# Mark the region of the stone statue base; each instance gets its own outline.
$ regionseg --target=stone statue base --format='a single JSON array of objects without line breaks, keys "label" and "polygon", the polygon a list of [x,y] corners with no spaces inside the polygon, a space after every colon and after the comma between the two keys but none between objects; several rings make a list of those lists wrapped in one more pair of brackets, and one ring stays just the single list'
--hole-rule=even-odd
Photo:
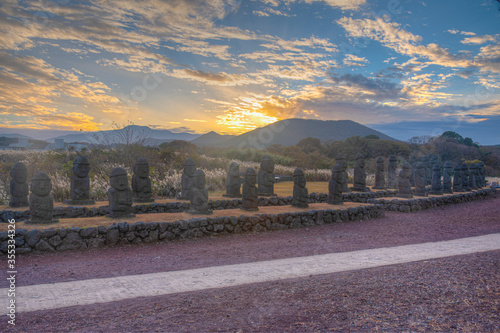
[{"label": "stone statue base", "polygon": [[196,210],[188,210],[187,213],[194,215],[209,215],[213,214],[213,211],[211,210],[200,211]]},{"label": "stone statue base", "polygon": [[95,201],[93,200],[76,200],[66,199],[68,200],[64,200],[63,203],[69,205],[74,205],[78,206],[87,205],[94,205],[95,203]]},{"label": "stone statue base", "polygon": [[443,194],[453,194],[453,190],[443,190]]},{"label": "stone statue base", "polygon": [[242,195],[241,194],[237,195],[225,194],[221,195],[224,197],[235,198],[242,198]]},{"label": "stone statue base", "polygon": [[52,224],[59,223],[59,220],[57,219],[54,219],[50,220],[30,220],[23,222],[26,224]]},{"label": "stone statue base", "polygon": [[155,201],[155,200],[151,198],[149,199],[133,198],[133,202],[138,203],[151,203]]},{"label": "stone statue base", "polygon": [[413,198],[413,195],[411,194],[397,194],[396,197],[401,198],[405,198],[410,199],[408,198]]},{"label": "stone statue base", "polygon": [[14,208],[25,207],[29,207],[29,202],[27,201],[25,202],[11,202],[9,203],[9,207]]},{"label": "stone statue base", "polygon": [[335,205],[343,205],[344,202],[342,201],[330,201],[332,202],[327,201],[328,204]]},{"label": "stone statue base", "polygon": [[444,193],[441,191],[435,191],[431,190],[429,193],[429,194],[434,195],[441,195]]},{"label": "stone statue base", "polygon": [[379,187],[375,186],[371,189],[384,190],[388,189],[385,187]]},{"label": "stone statue base", "polygon": [[422,192],[418,193],[420,192],[415,192],[414,195],[417,196],[427,197],[429,195],[425,192]]},{"label": "stone statue base", "polygon": [[356,188],[358,187],[353,187],[349,188],[350,191],[365,192],[371,192],[370,188],[366,187],[362,188],[364,187]]},{"label": "stone statue base", "polygon": [[253,208],[254,207],[250,208],[240,208],[240,210],[247,211],[256,211],[260,210],[257,208]]}]

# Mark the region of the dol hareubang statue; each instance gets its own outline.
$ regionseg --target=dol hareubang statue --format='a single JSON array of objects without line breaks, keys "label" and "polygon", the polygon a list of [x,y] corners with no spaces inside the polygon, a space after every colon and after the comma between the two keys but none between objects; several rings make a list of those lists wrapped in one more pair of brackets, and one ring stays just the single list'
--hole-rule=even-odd
[{"label": "dol hareubang statue", "polygon": [[338,164],[339,164],[342,171],[341,173],[342,177],[341,179],[342,187],[342,192],[349,192],[348,181],[347,162],[346,158],[342,153],[337,154],[335,161],[337,165]]},{"label": "dol hareubang statue", "polygon": [[407,162],[403,165],[402,169],[399,174],[398,181],[398,195],[396,196],[403,198],[412,198],[413,196],[411,192],[410,176],[411,174],[411,165]]},{"label": "dol hareubang statue", "polygon": [[450,161],[446,161],[444,165],[443,176],[443,193],[445,193],[449,194],[453,193],[452,186],[452,173],[453,169],[451,164]]},{"label": "dol hareubang statue", "polygon": [[53,197],[51,193],[52,187],[51,181],[47,174],[43,172],[37,172],[31,181],[30,187],[31,189],[31,193],[29,199],[30,220],[25,223],[31,224],[45,224],[56,223],[59,221],[53,218],[53,209],[54,211]]},{"label": "dol hareubang statue", "polygon": [[241,197],[241,191],[240,191],[242,180],[241,178],[239,164],[234,161],[230,163],[227,175],[226,184],[226,194],[223,194],[224,197],[229,197],[236,198]]},{"label": "dol hareubang statue", "polygon": [[356,156],[356,159],[354,171],[354,184],[352,189],[355,191],[369,192],[370,190],[366,185],[365,159],[364,158],[359,152]]},{"label": "dol hareubang statue", "polygon": [[392,155],[391,155],[389,160],[388,171],[388,183],[387,187],[390,189],[397,189],[397,172],[396,174],[397,166],[397,160],[396,156]]},{"label": "dol hareubang statue", "polygon": [[332,170],[331,178],[329,182],[329,194],[327,199],[327,203],[337,205],[343,204],[343,197],[342,193],[343,185],[342,181],[343,175],[343,169],[341,165],[337,163],[334,166]]},{"label": "dol hareubang statue", "polygon": [[462,179],[462,166],[460,163],[456,165],[454,169],[453,184],[453,191],[456,192],[463,192]]},{"label": "dol hareubang statue", "polygon": [[208,207],[208,190],[206,186],[206,179],[205,174],[201,169],[196,169],[194,176],[194,185],[192,189],[190,202],[191,208],[188,212],[192,214],[212,214],[212,212]]},{"label": "dol hareubang statue", "polygon": [[140,157],[136,162],[134,166],[134,173],[132,177],[132,181],[133,201],[140,203],[147,203],[154,202],[154,199],[152,199],[152,188],[151,181],[149,177],[149,165],[146,159]]},{"label": "dol hareubang statue", "polygon": [[190,200],[191,192],[191,190],[194,185],[194,174],[196,170],[196,166],[194,160],[190,158],[189,158],[185,161],[183,173],[181,179],[181,192],[179,196],[178,195],[178,199],[186,200]]},{"label": "dol hareubang statue", "polygon": [[255,170],[252,168],[248,168],[246,171],[243,185],[242,190],[242,210],[251,211],[258,211],[258,195],[256,186],[257,176]]},{"label": "dol hareubang statue", "polygon": [[133,214],[132,199],[132,192],[129,186],[128,182],[127,173],[122,167],[118,167],[113,169],[110,175],[110,184],[111,186],[108,191],[108,196],[110,212],[110,217],[115,218],[123,218],[136,216]]},{"label": "dol hareubang statue", "polygon": [[262,196],[271,196],[275,195],[274,192],[275,175],[274,172],[274,163],[272,159],[269,155],[265,155],[262,159],[257,177],[258,187],[258,194]]},{"label": "dol hareubang statue", "polygon": [[374,189],[385,189],[385,169],[383,157],[379,156],[376,162],[377,163],[375,177],[375,184]]},{"label": "dol hareubang statue", "polygon": [[308,207],[308,198],[309,200],[308,190],[306,187],[306,181],[305,176],[301,168],[296,168],[293,175],[294,184],[293,191],[292,206],[300,208],[304,208]]},{"label": "dol hareubang statue", "polygon": [[20,162],[14,164],[9,175],[13,178],[10,182],[10,189],[11,199],[8,206],[15,208],[16,207],[27,207],[29,204],[28,200],[29,188],[27,180],[28,176],[28,171],[25,165]]},{"label": "dol hareubang statue", "polygon": [[70,200],[64,200],[64,204],[79,205],[91,205],[95,204],[94,200],[90,200],[90,176],[89,178],[90,165],[86,157],[79,155],[73,162],[73,174],[70,179]]},{"label": "dol hareubang statue", "polygon": [[415,183],[415,195],[418,196],[427,196],[426,187],[427,180],[426,177],[426,169],[427,165],[422,162],[418,162],[414,177]]},{"label": "dol hareubang statue", "polygon": [[442,190],[441,173],[441,168],[438,164],[434,164],[432,172],[432,181],[430,194],[437,195],[441,195],[443,194]]}]

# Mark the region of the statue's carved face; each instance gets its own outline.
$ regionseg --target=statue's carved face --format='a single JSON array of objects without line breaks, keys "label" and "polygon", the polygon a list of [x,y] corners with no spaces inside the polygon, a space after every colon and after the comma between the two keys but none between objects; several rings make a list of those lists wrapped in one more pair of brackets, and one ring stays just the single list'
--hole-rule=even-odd
[{"label": "statue's carved face", "polygon": [[196,167],[197,166],[188,164],[184,166],[184,172],[187,176],[192,177],[194,177],[194,174],[196,170]]},{"label": "statue's carved face", "polygon": [[80,178],[84,178],[88,176],[90,169],[90,167],[88,163],[78,163],[73,165],[73,171],[75,175],[76,176]]},{"label": "statue's carved face", "polygon": [[295,185],[296,185],[301,188],[304,188],[306,185],[306,180],[304,175],[294,176]]},{"label": "statue's carved face", "polygon": [[110,178],[110,186],[119,191],[123,191],[127,189],[128,185],[128,179],[126,175],[118,175]]},{"label": "statue's carved face", "polygon": [[229,168],[229,174],[234,177],[240,176],[239,175],[239,165],[237,164],[231,164]]},{"label": "statue's carved face", "polygon": [[149,165],[147,164],[136,164],[134,168],[134,173],[140,178],[147,178],[149,175]]},{"label": "statue's carved face", "polygon": [[11,175],[13,179],[16,183],[25,183],[27,179],[27,171],[25,168],[21,167],[15,167],[12,171]]},{"label": "statue's carved face", "polygon": [[246,181],[248,185],[253,186],[257,185],[256,184],[256,175],[254,174],[250,175],[246,175],[245,177],[245,181]]},{"label": "statue's carved face", "polygon": [[200,172],[197,172],[195,175],[194,182],[194,186],[199,189],[204,189],[206,184],[206,178],[204,174]]},{"label": "statue's carved face", "polygon": [[261,168],[265,171],[269,173],[275,172],[274,171],[274,162],[271,160],[266,160],[268,159],[264,160],[263,160],[261,164]]},{"label": "statue's carved face", "polygon": [[410,177],[411,173],[411,169],[407,168],[403,168],[403,176],[407,178]]},{"label": "statue's carved face", "polygon": [[31,184],[31,189],[33,193],[39,196],[45,196],[49,195],[52,189],[52,185],[50,180],[46,179],[41,179],[43,180],[37,179],[39,180],[33,180]]}]

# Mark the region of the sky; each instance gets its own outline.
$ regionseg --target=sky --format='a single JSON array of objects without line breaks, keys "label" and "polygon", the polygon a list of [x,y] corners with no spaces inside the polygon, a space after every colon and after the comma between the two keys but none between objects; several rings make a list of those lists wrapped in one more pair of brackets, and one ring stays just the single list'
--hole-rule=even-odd
[{"label": "sky", "polygon": [[383,1],[353,0],[145,0],[33,1],[1,0],[0,12],[0,128],[37,129],[94,131],[132,123],[176,132],[238,134],[287,118],[334,120],[348,119],[367,125],[402,140],[419,135],[438,135],[445,130],[453,130],[482,144],[500,144],[500,4],[497,0]]}]

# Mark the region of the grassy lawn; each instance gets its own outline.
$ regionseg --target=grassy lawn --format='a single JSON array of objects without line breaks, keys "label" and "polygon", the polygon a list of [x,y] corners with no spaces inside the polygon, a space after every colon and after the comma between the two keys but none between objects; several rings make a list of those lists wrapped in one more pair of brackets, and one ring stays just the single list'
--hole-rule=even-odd
[{"label": "grassy lawn", "polygon": [[[285,181],[283,182],[279,182],[274,185],[274,192],[279,196],[284,196],[284,197],[293,195],[293,181]],[[310,194],[314,192],[319,193],[328,193],[328,182],[307,182],[306,186]],[[224,191],[210,192],[209,194],[210,200],[213,197],[221,197],[225,193],[225,189]]]}]

